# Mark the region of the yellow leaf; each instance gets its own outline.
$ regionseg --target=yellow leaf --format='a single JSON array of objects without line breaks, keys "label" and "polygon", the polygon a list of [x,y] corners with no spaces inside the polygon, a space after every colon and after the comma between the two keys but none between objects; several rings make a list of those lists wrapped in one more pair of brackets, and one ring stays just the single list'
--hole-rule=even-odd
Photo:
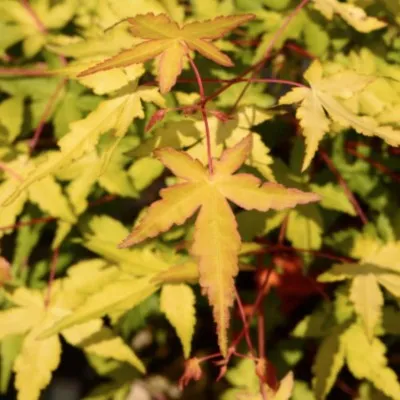
[{"label": "yellow leaf", "polygon": [[367,16],[363,9],[352,4],[342,3],[336,0],[315,0],[315,7],[327,18],[331,20],[334,14],[338,14],[350,25],[357,30],[365,33],[385,27],[387,25],[385,22],[381,21],[376,18]]},{"label": "yellow leaf", "polygon": [[147,212],[135,227],[130,235],[121,243],[119,247],[127,247],[166,231],[174,224],[182,224],[200,208],[199,214],[196,221],[192,253],[198,260],[200,283],[212,306],[218,333],[221,352],[225,355],[227,351],[227,330],[229,322],[229,311],[234,299],[234,278],[238,271],[238,254],[241,248],[241,241],[237,229],[236,219],[226,198],[241,206],[250,209],[265,210],[270,208],[281,209],[318,200],[319,196],[312,193],[305,193],[298,190],[288,189],[276,184],[261,184],[259,179],[245,174],[231,175],[240,167],[252,151],[252,136],[248,135],[235,146],[224,151],[219,161],[215,161],[214,173],[210,175],[204,165],[182,152],[169,148],[155,150],[158,159],[178,177],[185,182],[161,190],[161,199],[151,205]]},{"label": "yellow leaf", "polygon": [[36,339],[37,332],[33,331],[26,336],[20,352],[14,364],[14,370],[16,374],[15,385],[18,390],[18,400],[38,400],[41,390],[47,386],[50,382],[52,373],[57,367],[60,361],[61,345],[58,336],[53,336],[44,340]]},{"label": "yellow leaf", "polygon": [[310,88],[295,88],[287,94],[280,98],[279,103],[284,104],[300,103],[296,114],[300,122],[306,141],[306,155],[304,159],[302,169],[304,171],[308,167],[316,152],[320,141],[329,130],[331,125],[330,118],[344,128],[352,127],[359,133],[369,136],[378,136],[394,147],[400,145],[400,135],[399,131],[390,126],[380,126],[377,120],[370,117],[355,115],[340,102],[339,98],[346,99],[351,98],[355,93],[360,91],[374,79],[369,76],[363,76],[351,71],[342,72],[326,78],[322,77],[322,66],[319,61],[314,61],[304,75],[305,79],[310,83]]},{"label": "yellow leaf", "polygon": [[220,37],[240,25],[254,18],[253,14],[245,14],[240,16],[218,17],[211,21],[194,22],[180,26],[165,14],[156,15],[150,13],[139,15],[127,19],[130,25],[130,30],[133,35],[145,40],[136,46],[81,72],[79,76],[84,76],[118,67],[125,67],[137,63],[141,63],[158,56],[160,57],[158,73],[161,93],[167,93],[175,83],[178,76],[181,72],[183,60],[189,50],[196,50],[206,57],[224,66],[233,66],[232,62],[229,57],[222,53],[211,41]]},{"label": "yellow leaf", "polygon": [[173,325],[182,344],[184,352],[184,357],[188,360],[191,350],[191,344],[196,320],[195,315],[195,298],[192,290],[189,285],[181,284],[167,284],[162,287],[160,298],[160,308],[165,314],[170,323]]},{"label": "yellow leaf", "polygon": [[104,327],[102,322],[99,318],[82,324],[77,325],[62,331],[62,334],[68,342],[75,346],[82,348],[85,352],[99,356],[129,363],[143,373],[145,372],[145,368],[143,364],[128,345],[123,342],[122,338],[114,334],[111,329]]},{"label": "yellow leaf", "polygon": [[345,333],[342,338],[345,347],[346,355],[346,360],[349,368],[353,375],[358,379],[368,379],[380,390],[389,397],[396,400],[400,399],[400,384],[394,372],[387,365],[388,361],[385,355],[386,347],[379,339],[375,338],[371,341],[369,341],[361,325],[353,324]]},{"label": "yellow leaf", "polygon": [[377,279],[372,273],[356,276],[352,282],[350,292],[350,299],[353,303],[356,311],[361,318],[367,337],[371,342],[373,339],[375,328],[382,317],[382,308],[384,301],[382,293],[379,287]]},{"label": "yellow leaf", "polygon": [[[140,87],[137,88],[129,86],[123,92],[111,99],[103,101],[100,105],[85,118],[74,122],[70,126],[71,130],[58,143],[62,151],[51,153],[45,160],[41,159],[33,172],[27,175],[22,183],[19,183],[14,191],[9,197],[4,200],[4,204],[7,205],[14,201],[23,190],[29,187],[35,182],[53,173],[57,172],[61,168],[95,149],[101,136],[110,132],[117,139],[123,138],[133,120],[137,118],[144,118],[144,113],[141,101],[152,102],[160,106],[164,105],[164,100],[156,88]],[[104,156],[102,168],[104,170],[111,156],[113,148]],[[46,203],[46,208],[51,206]]]},{"label": "yellow leaf", "polygon": [[291,371],[280,381],[280,385],[278,390],[275,395],[274,394],[273,400],[288,400],[291,398],[293,390],[294,384],[294,375]]},{"label": "yellow leaf", "polygon": [[[204,145],[205,137],[203,120],[196,120],[194,121],[169,121],[162,127],[155,130],[152,137],[145,142],[132,152],[133,156],[141,157],[149,155],[154,149],[164,147],[172,147],[176,149],[188,148],[187,152],[190,156],[199,160],[206,165],[208,161],[204,151]],[[267,120],[273,118],[274,114],[253,106],[246,106],[239,109],[232,117],[229,121],[223,123],[213,116],[208,117],[211,136],[212,155],[216,157],[220,157],[224,149],[235,145],[250,133],[252,127],[258,125]],[[251,152],[245,164],[255,168],[261,173],[263,177],[271,181],[275,181],[270,166],[272,162],[268,147],[264,144],[260,135],[253,132],[253,144]]]},{"label": "yellow leaf", "polygon": [[113,280],[103,287],[101,291],[95,292],[72,313],[41,333],[40,338],[46,338],[74,325],[80,324],[86,321],[92,320],[111,312],[126,311],[138,304],[157,290],[158,286],[151,282],[149,277],[137,278],[124,274],[120,274],[118,278]]},{"label": "yellow leaf", "polygon": [[60,218],[67,222],[74,223],[76,218],[71,209],[65,196],[63,195],[61,187],[52,176],[46,176],[46,177],[33,183],[29,188],[28,193],[29,199],[36,204],[44,211],[55,217]]}]

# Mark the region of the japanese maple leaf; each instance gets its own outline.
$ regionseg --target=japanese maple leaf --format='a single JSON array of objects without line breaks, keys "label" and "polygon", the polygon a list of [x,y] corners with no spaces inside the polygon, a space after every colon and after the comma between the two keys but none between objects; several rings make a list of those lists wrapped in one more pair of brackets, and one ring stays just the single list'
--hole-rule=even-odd
[{"label": "japanese maple leaf", "polygon": [[229,67],[233,65],[231,59],[220,51],[211,41],[221,37],[229,31],[254,18],[254,14],[247,14],[235,16],[223,16],[202,22],[193,22],[180,26],[164,14],[156,15],[150,13],[139,15],[127,19],[130,25],[130,30],[133,35],[145,41],[108,59],[82,72],[78,76],[80,77],[118,67],[126,67],[133,64],[141,63],[159,56],[158,74],[161,93],[167,93],[175,83],[178,76],[181,72],[183,61],[189,50],[194,50],[221,65]]},{"label": "japanese maple leaf", "polygon": [[339,98],[348,99],[361,90],[374,79],[373,77],[360,75],[352,71],[344,71],[329,77],[323,77],[322,64],[318,61],[314,61],[304,75],[305,79],[309,82],[310,87],[297,87],[279,99],[279,104],[287,104],[300,103],[296,115],[303,129],[306,145],[306,153],[302,168],[303,172],[309,166],[318,148],[319,143],[331,127],[331,120],[346,128],[351,127],[359,133],[368,136],[378,136],[392,146],[400,146],[400,131],[390,126],[380,126],[377,120],[370,117],[355,115],[339,101]]},{"label": "japanese maple leaf", "polygon": [[319,200],[319,196],[313,193],[308,193],[295,189],[289,189],[277,183],[263,183],[255,176],[243,173],[232,175],[245,161],[252,149],[252,136],[248,135],[234,147],[224,151],[219,161],[214,161],[214,170],[211,175],[203,164],[184,153],[171,148],[155,150],[156,157],[183,182],[161,190],[161,199],[152,204],[143,218],[128,237],[121,243],[120,247],[128,247],[166,231],[174,224],[181,225],[200,208],[195,225],[194,241],[191,250],[197,261],[199,270],[199,282],[213,307],[213,313],[217,328],[221,353],[225,355],[227,351],[227,330],[229,322],[229,311],[234,299],[234,278],[238,272],[238,253],[241,246],[241,242],[234,213],[229,205],[228,200],[247,210],[255,209],[265,212],[271,208],[279,210]]}]

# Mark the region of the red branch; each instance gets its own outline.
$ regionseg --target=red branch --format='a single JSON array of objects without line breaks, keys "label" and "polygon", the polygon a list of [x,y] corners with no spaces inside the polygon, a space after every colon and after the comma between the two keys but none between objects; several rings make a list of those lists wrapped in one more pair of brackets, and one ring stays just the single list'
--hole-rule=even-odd
[{"label": "red branch", "polygon": [[50,70],[43,68],[32,69],[18,68],[0,68],[0,76],[12,76],[10,77],[18,76],[22,76],[45,77],[49,76],[54,75],[54,72]]},{"label": "red branch", "polygon": [[[301,10],[301,9],[305,7],[310,0],[302,0],[296,7],[285,19],[282,24],[279,28],[274,34],[265,52],[262,60],[253,67],[252,72],[251,78],[254,78],[264,66],[266,62],[270,57],[270,55],[275,45],[280,38],[283,33],[291,22],[297,15]],[[237,99],[232,108],[232,110],[235,110],[247,90],[251,84],[249,80],[239,95]]]},{"label": "red branch", "polygon": [[370,158],[365,156],[350,148],[346,148],[346,151],[356,157],[367,162],[384,174],[390,176],[394,181],[399,182],[400,182],[400,175],[396,173],[384,165],[378,162],[373,160]]},{"label": "red branch", "polygon": [[207,146],[207,150],[208,164],[209,174],[212,175],[213,173],[213,165],[211,145],[211,137],[209,125],[207,115],[206,108],[205,110],[206,99],[202,79],[197,67],[189,55],[188,57],[189,61],[193,70],[195,74],[199,89],[201,100],[200,107],[205,127],[206,138]]},{"label": "red branch", "polygon": [[239,313],[243,322],[243,327],[244,333],[248,347],[253,357],[255,353],[253,345],[250,337],[249,330],[249,325],[247,320],[246,317],[242,302],[240,298],[239,294],[236,288],[234,286],[234,290],[237,303],[238,307]]},{"label": "red branch", "polygon": [[67,82],[67,79],[63,79],[57,86],[54,92],[48,101],[44,110],[43,114],[42,114],[38,125],[35,130],[34,134],[29,144],[31,154],[33,152],[39,140],[42,133],[47,120],[52,110],[56,100],[59,95]]},{"label": "red branch", "polygon": [[3,171],[8,173],[9,174],[14,178],[22,182],[23,181],[23,177],[18,173],[11,168],[6,164],[0,161],[0,170],[4,170]]},{"label": "red branch", "polygon": [[21,2],[24,7],[34,21],[38,29],[41,33],[47,33],[47,29],[46,28],[34,10],[29,3],[29,1],[27,0],[21,0]]},{"label": "red branch", "polygon": [[320,149],[319,154],[321,158],[326,164],[330,170],[336,177],[339,183],[342,187],[345,193],[349,200],[352,204],[357,214],[361,220],[363,224],[367,224],[368,220],[357,200],[348,186],[346,182],[337,169],[334,165],[332,161],[324,150]]},{"label": "red branch", "polygon": [[55,277],[56,269],[59,258],[59,248],[55,248],[57,249],[54,249],[50,265],[50,273],[48,283],[47,291],[45,299],[45,305],[46,309],[49,306],[51,298],[51,291],[53,282]]}]

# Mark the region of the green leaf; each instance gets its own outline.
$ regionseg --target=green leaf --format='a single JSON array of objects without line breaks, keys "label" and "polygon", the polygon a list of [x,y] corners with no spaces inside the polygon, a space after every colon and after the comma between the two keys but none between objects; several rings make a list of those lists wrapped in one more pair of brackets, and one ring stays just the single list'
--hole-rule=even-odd
[{"label": "green leaf", "polygon": [[337,327],[331,331],[330,335],[325,338],[320,345],[314,362],[313,369],[314,376],[313,385],[315,394],[317,399],[325,399],[336,380],[338,374],[344,365],[345,359],[345,351],[341,340],[342,328]]},{"label": "green leaf", "polygon": [[322,186],[311,184],[310,189],[321,196],[321,200],[320,205],[325,208],[335,210],[346,213],[352,216],[356,216],[356,213],[353,206],[344,192],[342,187],[339,184],[328,183]]},{"label": "green leaf", "polygon": [[0,365],[0,393],[3,394],[7,393],[7,391],[10,381],[14,362],[18,354],[20,353],[23,337],[19,335],[13,335],[2,339],[0,345],[0,356],[1,360]]},{"label": "green leaf", "polygon": [[191,343],[194,332],[196,319],[195,314],[195,298],[192,290],[188,285],[182,284],[174,284],[176,285],[167,284],[162,287],[160,299],[160,308],[162,312],[164,312],[167,318],[174,327],[182,343],[185,358],[188,359],[191,351]]},{"label": "green leaf", "polygon": [[3,101],[0,105],[0,140],[4,137],[8,143],[12,143],[19,135],[21,131],[23,121],[24,101],[23,97],[19,96],[15,96]]},{"label": "green leaf", "polygon": [[290,211],[288,215],[288,219],[286,235],[291,242],[293,246],[303,249],[320,249],[322,242],[323,224],[322,217],[317,206],[310,204],[308,205],[300,206],[295,209]]}]

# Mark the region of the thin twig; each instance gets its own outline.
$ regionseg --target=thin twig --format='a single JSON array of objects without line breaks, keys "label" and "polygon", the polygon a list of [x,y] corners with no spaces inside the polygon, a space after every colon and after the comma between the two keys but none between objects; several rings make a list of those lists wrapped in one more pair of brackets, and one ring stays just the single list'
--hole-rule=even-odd
[{"label": "thin twig", "polygon": [[346,148],[346,151],[356,157],[367,162],[384,174],[390,176],[394,181],[399,182],[400,182],[400,175],[396,173],[384,165],[378,162],[373,160],[370,158],[365,156],[350,148]]},{"label": "thin twig", "polygon": [[17,77],[22,76],[45,77],[50,76],[56,74],[52,71],[44,68],[29,69],[21,68],[0,68],[0,76],[4,76]]},{"label": "thin twig", "polygon": [[44,34],[47,33],[47,29],[38,16],[34,10],[31,6],[28,0],[21,0],[21,2],[24,7],[34,21],[39,31]]},{"label": "thin twig", "polygon": [[239,312],[242,320],[243,322],[243,326],[245,338],[250,351],[253,357],[255,353],[254,348],[249,333],[249,327],[241,300],[238,292],[235,286],[234,290],[237,303]]},{"label": "thin twig", "polygon": [[329,259],[334,261],[338,261],[344,263],[350,263],[356,261],[352,258],[343,256],[340,256],[324,252],[316,250],[299,248],[284,245],[280,244],[275,245],[271,245],[259,238],[260,239],[256,239],[256,242],[264,244],[265,246],[264,248],[256,250],[254,253],[270,253],[286,251],[300,253],[308,253],[318,257]]},{"label": "thin twig", "polygon": [[368,220],[357,200],[348,186],[347,183],[341,175],[326,152],[320,148],[319,154],[322,159],[330,170],[336,177],[339,183],[342,187],[346,195],[353,206],[357,214],[361,220],[363,224],[367,224]]},{"label": "thin twig", "polygon": [[57,249],[54,249],[50,265],[50,272],[47,289],[45,300],[45,307],[48,308],[51,298],[51,291],[53,282],[55,277],[56,269],[59,257],[59,248],[55,248]]},{"label": "thin twig", "polygon": [[[255,67],[252,72],[251,79],[255,78],[255,77],[264,66],[266,62],[269,58],[273,48],[285,30],[290,23],[297,15],[311,0],[302,0],[296,7],[285,19],[282,24],[279,28],[274,34],[264,54],[263,58]],[[232,111],[236,109],[239,103],[243,97],[245,93],[251,84],[249,80],[242,90],[232,108]]]},{"label": "thin twig", "polygon": [[23,177],[18,173],[11,168],[6,164],[0,161],[0,170],[4,170],[3,171],[8,173],[9,174],[14,178],[17,180],[22,182],[23,181]]},{"label": "thin twig", "polygon": [[205,107],[205,103],[206,99],[202,79],[197,67],[194,62],[190,56],[188,56],[189,61],[193,70],[195,74],[199,89],[201,100],[200,107],[205,127],[206,138],[207,150],[208,164],[209,174],[212,175],[213,173],[213,165],[211,145],[211,137],[209,125],[206,111]]},{"label": "thin twig", "polygon": [[48,101],[41,117],[38,125],[36,128],[33,136],[29,143],[30,152],[33,152],[39,140],[42,133],[47,120],[52,110],[56,100],[59,95],[64,87],[68,79],[63,79],[57,86],[54,92]]}]

